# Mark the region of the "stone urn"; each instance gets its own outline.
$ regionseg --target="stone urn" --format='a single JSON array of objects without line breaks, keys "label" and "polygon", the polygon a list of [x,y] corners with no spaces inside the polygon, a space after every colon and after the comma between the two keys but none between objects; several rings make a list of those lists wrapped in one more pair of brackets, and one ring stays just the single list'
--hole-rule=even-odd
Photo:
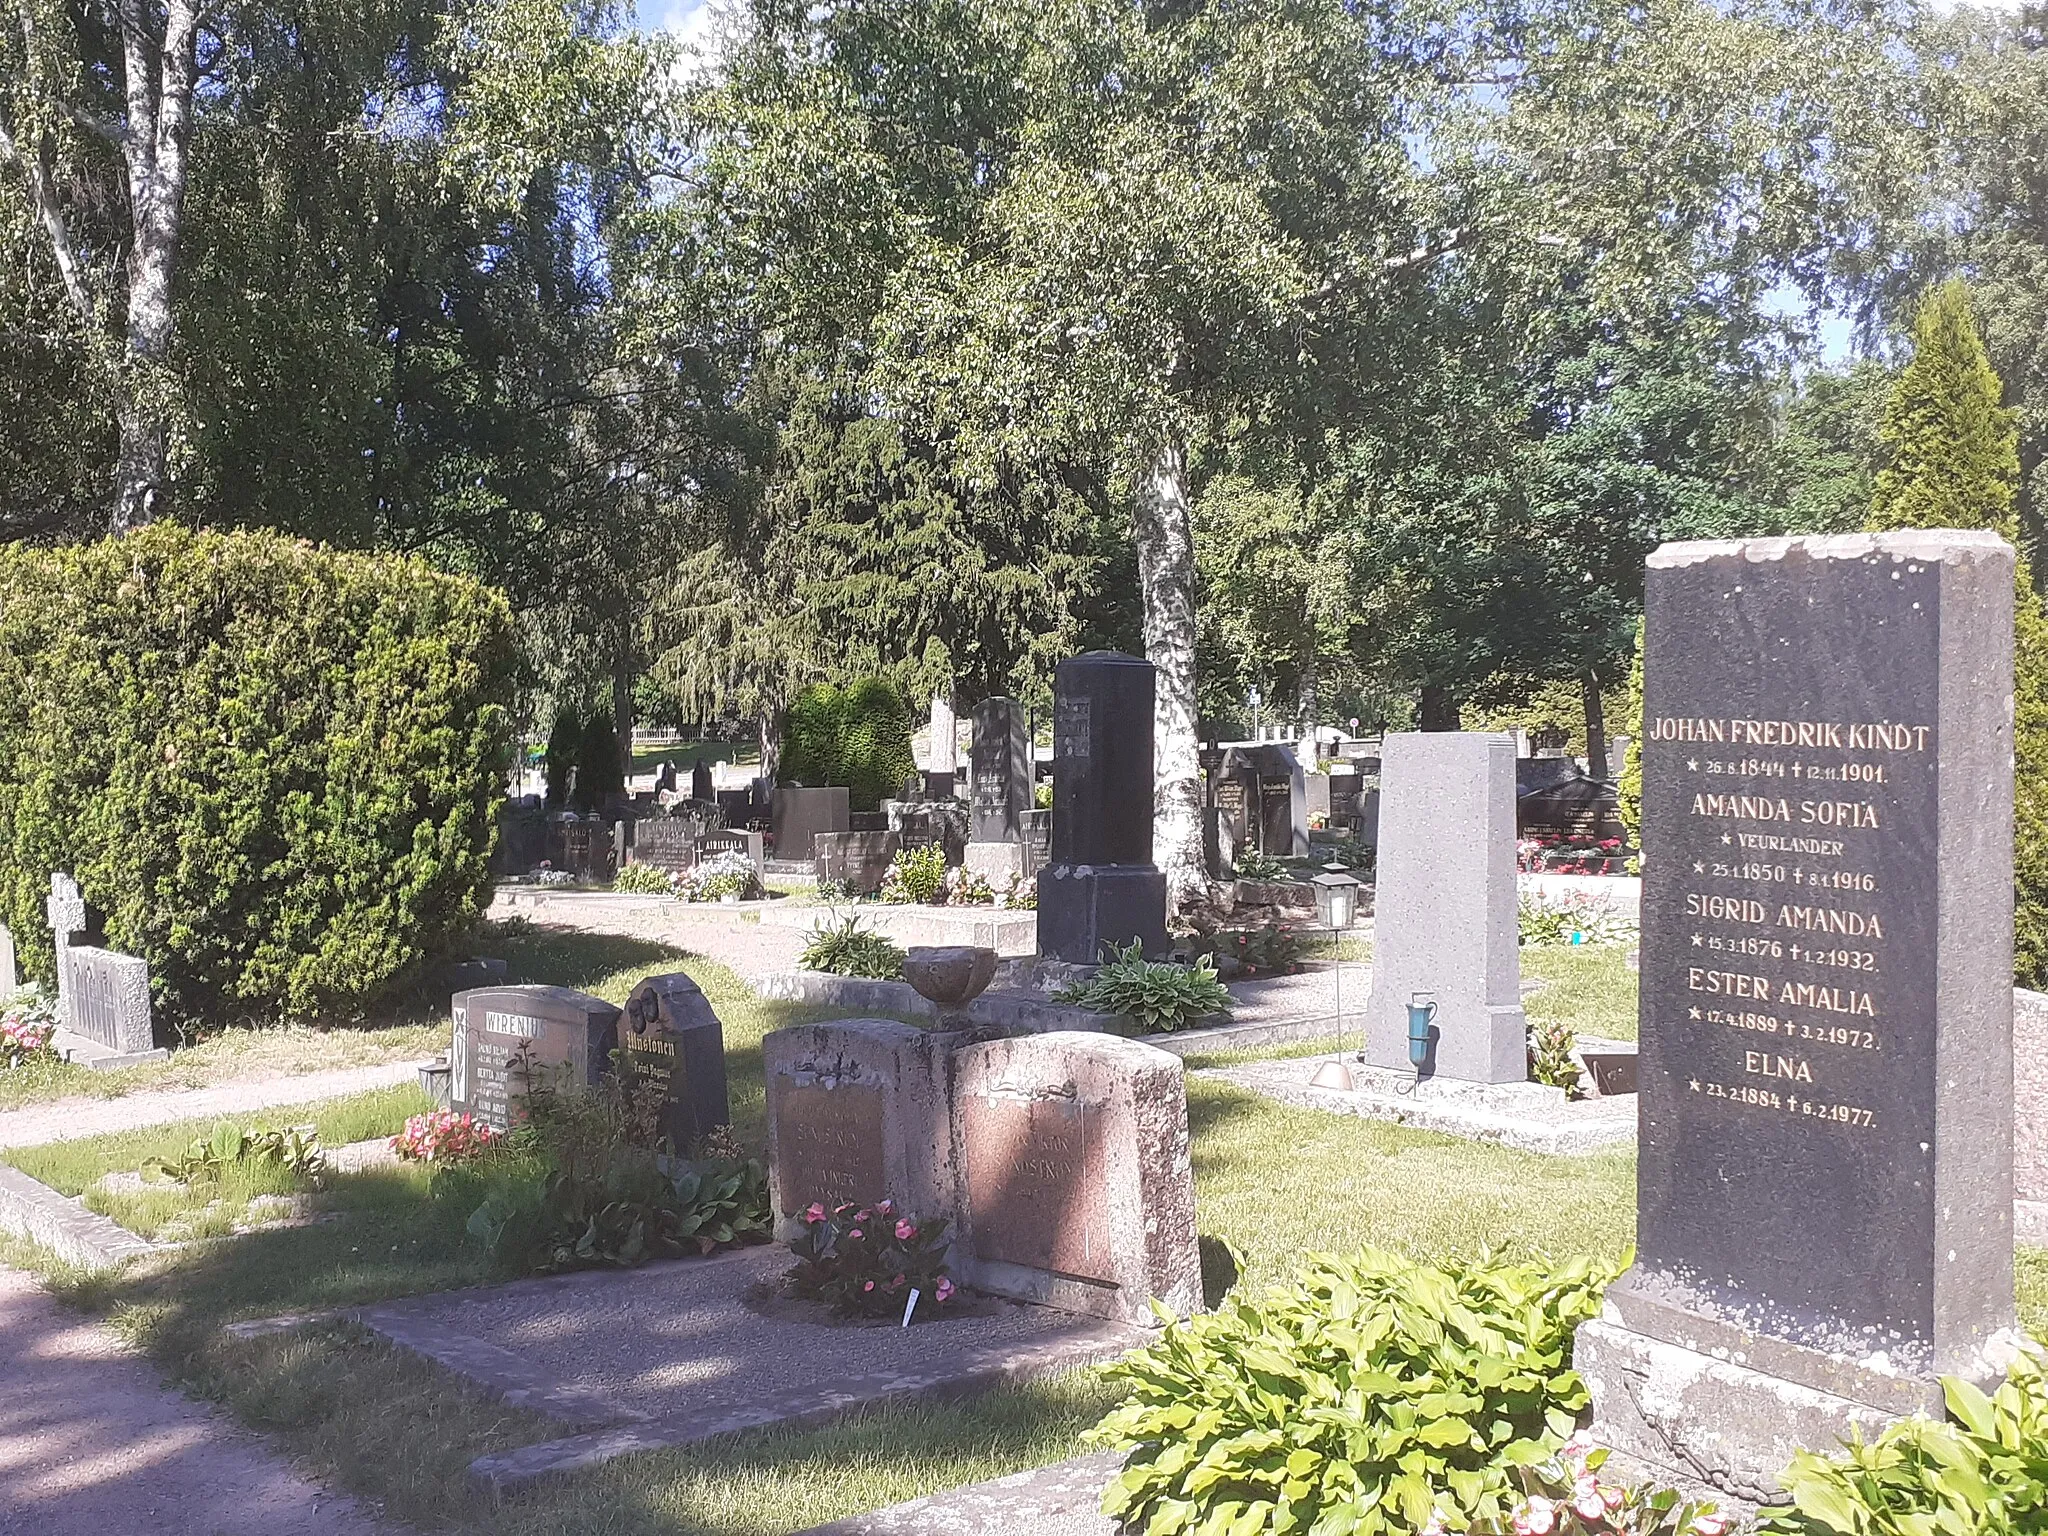
[{"label": "stone urn", "polygon": [[993,979],[999,957],[993,948],[973,946],[920,946],[907,949],[902,976],[922,996],[936,1004],[943,1015],[957,1013],[985,991]]}]

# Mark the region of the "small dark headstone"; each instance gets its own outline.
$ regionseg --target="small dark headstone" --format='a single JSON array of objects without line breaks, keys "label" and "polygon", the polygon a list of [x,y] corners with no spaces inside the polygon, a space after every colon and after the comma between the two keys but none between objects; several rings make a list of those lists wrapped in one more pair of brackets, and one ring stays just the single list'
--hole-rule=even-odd
[{"label": "small dark headstone", "polygon": [[620,1010],[598,998],[553,985],[478,988],[458,995],[452,1001],[451,1107],[505,1130],[524,1116],[521,1101],[537,1081],[567,1090],[594,1086],[610,1067],[611,1052],[616,1048]]},{"label": "small dark headstone", "polygon": [[684,1157],[713,1127],[730,1124],[722,1022],[696,984],[685,974],[673,973],[644,978],[629,997],[620,1026],[619,1045],[624,1064],[637,1082],[653,1083],[663,1090],[663,1106],[659,1134],[667,1152]]},{"label": "small dark headstone", "polygon": [[1039,873],[1038,941],[1041,956],[1076,963],[1099,963],[1107,946],[1140,942],[1148,955],[1165,952],[1165,877],[1152,863],[1154,669],[1149,663],[1120,653],[1092,652],[1060,664],[1055,677],[1053,863]]},{"label": "small dark headstone", "polygon": [[712,770],[707,762],[701,756],[693,763],[691,777],[691,798],[701,802],[715,802],[717,797]]}]

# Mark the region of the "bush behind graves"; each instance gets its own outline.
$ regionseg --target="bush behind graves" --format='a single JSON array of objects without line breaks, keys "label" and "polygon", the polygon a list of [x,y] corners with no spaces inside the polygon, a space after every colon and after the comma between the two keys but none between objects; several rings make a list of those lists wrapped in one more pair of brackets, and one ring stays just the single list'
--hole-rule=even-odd
[{"label": "bush behind graves", "polygon": [[1570,1363],[1573,1331],[1597,1312],[1604,1289],[1627,1263],[1580,1259],[1561,1266],[1488,1257],[1433,1266],[1369,1248],[1352,1259],[1316,1256],[1291,1285],[1167,1328],[1159,1340],[1105,1369],[1130,1395],[1091,1435],[1098,1444],[1128,1452],[1126,1464],[1105,1495],[1104,1510],[1146,1536],[1228,1530],[1295,1535],[1339,1530],[1361,1536],[1468,1527],[1508,1516],[1520,1498],[1514,1469],[1541,1465],[1564,1441],[1590,1397]]},{"label": "bush behind graves", "polygon": [[264,533],[200,533],[161,524],[122,539],[63,549],[0,548],[0,919],[13,929],[30,972],[53,980],[53,951],[43,909],[52,870],[73,873],[112,946],[148,960],[159,1007],[176,1021],[299,1021],[353,1011],[471,926],[489,895],[489,857],[510,737],[507,707],[516,665],[512,619],[501,595],[408,558],[336,552]]},{"label": "bush behind graves", "polygon": [[886,680],[868,677],[841,688],[819,683],[803,690],[786,710],[778,784],[812,787],[846,786],[852,810],[874,811],[883,799],[896,796],[915,769],[909,713],[896,689]]},{"label": "bush behind graves", "polygon": [[630,894],[673,895],[675,890],[673,878],[667,870],[648,863],[633,862],[618,871],[613,881],[613,890],[619,893]]}]

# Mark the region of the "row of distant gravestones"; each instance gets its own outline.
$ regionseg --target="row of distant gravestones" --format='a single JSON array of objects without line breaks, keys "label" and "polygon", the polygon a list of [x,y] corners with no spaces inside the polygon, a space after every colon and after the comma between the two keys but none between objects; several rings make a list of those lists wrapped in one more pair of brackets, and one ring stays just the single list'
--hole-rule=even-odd
[{"label": "row of distant gravestones", "polygon": [[[1184,1316],[1202,1301],[1183,1065],[1177,1057],[1141,1043],[1101,1034],[1053,1033],[979,1043],[891,1021],[852,1020],[776,1031],[764,1038],[770,1171],[779,1236],[794,1235],[804,1208],[893,1199],[902,1210],[953,1224],[952,1274],[980,1290],[1121,1321],[1147,1323],[1154,1297]],[[661,1092],[660,1136],[682,1153],[729,1119],[721,1020],[693,981],[677,973],[647,977],[620,1009],[571,989],[542,986],[488,987],[454,997],[449,1103],[503,1129],[516,1117],[525,1081],[542,1072],[594,1086],[617,1054],[624,1071]]]}]

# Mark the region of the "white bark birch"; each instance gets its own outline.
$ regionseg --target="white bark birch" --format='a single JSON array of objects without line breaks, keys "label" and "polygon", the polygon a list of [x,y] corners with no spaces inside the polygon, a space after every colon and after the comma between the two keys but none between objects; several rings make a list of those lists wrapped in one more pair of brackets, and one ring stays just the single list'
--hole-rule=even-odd
[{"label": "white bark birch", "polygon": [[1134,530],[1141,589],[1147,657],[1156,668],[1155,743],[1154,861],[1167,877],[1169,906],[1177,910],[1206,894],[1200,817],[1194,551],[1185,451],[1178,442],[1168,442],[1141,477],[1134,500]]},{"label": "white bark birch", "polygon": [[[122,155],[130,220],[124,352],[116,394],[120,433],[110,530],[118,534],[152,519],[165,479],[168,403],[172,387],[167,368],[175,331],[174,298],[187,176],[202,0],[116,0],[112,7],[123,45],[124,111],[118,119],[105,117],[61,100],[48,99],[43,107],[111,144]],[[103,306],[95,302],[52,176],[55,142],[46,131],[33,143],[19,143],[11,125],[0,116],[0,156],[21,172],[71,304],[89,325],[98,325]],[[37,52],[33,13],[24,6],[17,14],[30,58]]]}]

